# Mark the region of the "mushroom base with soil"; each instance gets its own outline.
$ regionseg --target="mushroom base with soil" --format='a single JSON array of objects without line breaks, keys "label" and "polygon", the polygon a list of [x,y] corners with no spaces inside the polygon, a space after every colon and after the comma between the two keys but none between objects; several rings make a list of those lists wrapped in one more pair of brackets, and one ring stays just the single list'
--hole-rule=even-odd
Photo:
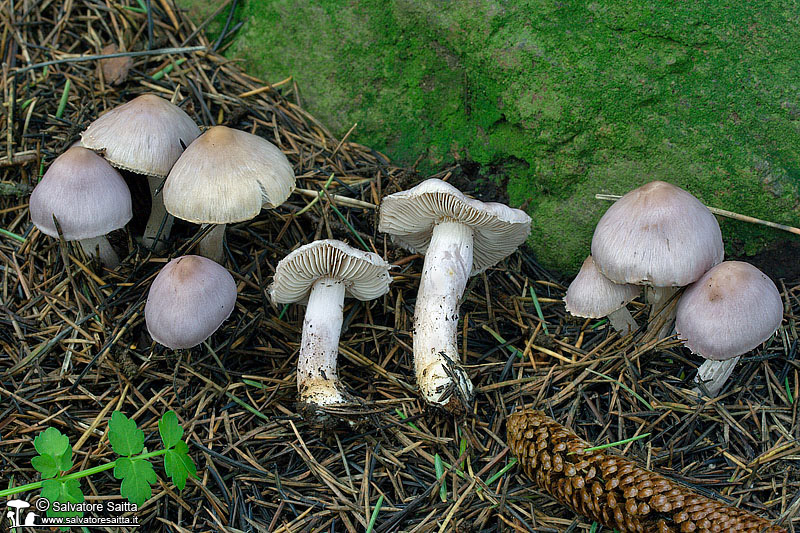
[{"label": "mushroom base with soil", "polygon": [[111,269],[115,268],[121,263],[118,255],[104,235],[98,237],[82,239],[78,241],[81,247],[89,258],[96,258],[105,266]]},{"label": "mushroom base with soil", "polygon": [[317,407],[351,402],[351,397],[342,391],[337,372],[338,347],[343,321],[343,305],[345,294],[345,286],[343,282],[329,278],[322,278],[313,283],[304,320],[297,370],[297,380],[300,402]]},{"label": "mushroom base with soil", "polygon": [[427,402],[455,412],[468,408],[473,398],[473,386],[461,364],[457,340],[460,299],[466,287],[473,263],[473,230],[468,226],[457,222],[443,221],[435,226],[425,257],[414,314],[414,339],[413,346],[416,378],[420,391]]}]

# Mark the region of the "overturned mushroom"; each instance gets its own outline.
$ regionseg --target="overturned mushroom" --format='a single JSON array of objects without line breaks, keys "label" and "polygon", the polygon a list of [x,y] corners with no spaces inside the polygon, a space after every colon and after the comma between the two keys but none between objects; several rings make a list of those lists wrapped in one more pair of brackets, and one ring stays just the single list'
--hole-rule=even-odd
[{"label": "overturned mushroom", "polygon": [[90,150],[74,146],[55,159],[33,191],[30,200],[30,212],[32,221],[42,233],[57,238],[59,233],[53,218],[58,221],[65,241],[78,241],[88,256],[98,257],[104,265],[114,269],[119,263],[119,258],[104,235],[125,226],[132,216],[130,192],[122,176],[103,159]]},{"label": "overturned mushroom", "polygon": [[385,197],[380,207],[379,231],[391,234],[398,243],[414,251],[425,254],[425,258],[414,315],[414,357],[417,382],[425,401],[455,412],[468,408],[472,400],[473,386],[461,364],[457,342],[457,326],[459,318],[459,301],[465,289],[469,277],[481,273],[515,251],[526,239],[530,230],[530,218],[524,211],[496,203],[484,203],[467,197],[448,183],[437,179],[429,179],[411,189]]},{"label": "overturned mushroom", "polygon": [[81,146],[101,153],[115,167],[146,176],[149,182],[152,199],[151,211],[143,237],[144,246],[160,249],[167,242],[172,224],[172,218],[166,213],[162,196],[156,192],[187,145],[200,135],[200,130],[187,113],[177,106],[162,98],[151,94],[144,94],[107,112],[91,123],[81,136]]},{"label": "overturned mushroom", "polygon": [[699,369],[695,381],[702,384],[711,396],[717,395],[729,377],[741,355],[754,349],[772,336],[780,325],[783,315],[783,304],[779,293],[773,282],[757,268],[745,262],[726,261],[711,269],[685,291],[678,303],[675,327],[678,337],[692,352],[707,359]]},{"label": "overturned mushroom", "polygon": [[300,247],[292,252],[278,263],[269,293],[274,303],[306,302],[307,306],[304,320],[297,372],[297,381],[300,401],[316,419],[325,417],[317,408],[348,402],[348,395],[342,390],[337,371],[338,346],[343,320],[343,303],[346,295],[362,301],[371,300],[387,293],[391,281],[388,263],[375,253],[363,252],[337,240],[320,240]]},{"label": "overturned mushroom", "polygon": [[196,346],[211,336],[230,315],[235,305],[237,294],[236,285],[232,276],[224,267],[206,258],[194,255],[188,255],[173,259],[158,273],[150,288],[145,308],[145,318],[148,331],[155,341],[172,349],[187,349]]},{"label": "overturned mushroom", "polygon": [[608,317],[609,321],[616,331],[622,334],[626,334],[636,330],[638,326],[625,305],[635,298],[640,292],[640,288],[634,285],[614,283],[603,275],[595,266],[592,256],[588,256],[577,276],[570,285],[564,298],[566,310],[572,315],[587,318],[597,318]]},{"label": "overturned mushroom", "polygon": [[[680,288],[695,281],[712,267],[723,260],[724,251],[720,228],[714,215],[696,198],[685,190],[666,182],[654,181],[627,193],[608,209],[596,226],[591,247],[593,259],[601,273],[614,282],[647,286],[648,299],[651,306],[651,319],[662,310],[667,302]],[[659,332],[660,337],[666,336],[671,329],[673,315],[663,317],[667,321]]]},{"label": "overturned mushroom", "polygon": [[199,243],[198,250],[200,254],[218,262],[223,260],[223,241],[226,224],[245,221],[253,218],[264,208],[272,209],[282,204],[295,188],[295,176],[291,165],[285,155],[275,146],[265,139],[249,133],[221,126],[215,126],[206,131],[185,150],[170,172],[163,191],[164,202],[169,213],[181,219],[198,224],[217,224]]}]

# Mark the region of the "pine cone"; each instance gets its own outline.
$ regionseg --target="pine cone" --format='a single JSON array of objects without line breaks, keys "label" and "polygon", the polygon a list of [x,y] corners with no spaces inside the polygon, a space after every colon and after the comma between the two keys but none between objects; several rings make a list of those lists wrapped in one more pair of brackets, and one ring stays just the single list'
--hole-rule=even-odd
[{"label": "pine cone", "polygon": [[786,530],[748,512],[700,495],[677,483],[645,469],[626,459],[596,451],[584,452],[591,446],[570,430],[536,410],[512,414],[507,421],[508,440],[512,452],[517,456],[524,471],[540,488],[574,511],[607,527],[615,528],[621,533],[724,533],[731,532],[754,533],[786,533]]}]

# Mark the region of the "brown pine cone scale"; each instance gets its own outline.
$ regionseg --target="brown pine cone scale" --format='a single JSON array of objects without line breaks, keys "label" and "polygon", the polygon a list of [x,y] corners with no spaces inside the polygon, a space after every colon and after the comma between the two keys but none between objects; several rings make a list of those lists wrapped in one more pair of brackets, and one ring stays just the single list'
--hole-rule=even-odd
[{"label": "brown pine cone scale", "polygon": [[590,445],[570,430],[538,411],[512,413],[507,422],[508,442],[512,451],[517,457],[523,470],[539,488],[570,509],[609,528],[615,528],[621,533],[786,533],[786,529],[772,525],[766,520],[748,512],[698,494],[686,487],[641,467],[629,460],[599,451],[585,451]]}]

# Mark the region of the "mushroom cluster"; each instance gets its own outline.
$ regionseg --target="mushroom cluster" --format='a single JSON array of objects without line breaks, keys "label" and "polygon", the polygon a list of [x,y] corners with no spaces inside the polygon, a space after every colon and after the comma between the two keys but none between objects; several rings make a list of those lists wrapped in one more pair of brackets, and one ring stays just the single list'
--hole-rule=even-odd
[{"label": "mushroom cluster", "polygon": [[[669,337],[674,324],[678,337],[693,352],[707,359],[699,369],[695,381],[711,396],[718,394],[741,355],[755,348],[774,334],[782,318],[782,304],[774,283],[754,266],[739,262],[723,262],[724,250],[720,228],[712,212],[687,191],[666,182],[654,181],[627,193],[609,208],[597,224],[591,244],[591,252],[578,275],[568,289],[565,299],[567,311],[576,316],[595,318],[607,316],[612,326],[624,335],[639,328],[625,307],[644,286],[650,308],[650,324],[658,338]],[[677,292],[685,287],[685,293],[678,299]]]},{"label": "mushroom cluster", "polygon": [[[154,341],[172,350],[188,350],[204,342],[228,319],[236,307],[237,285],[225,266],[225,225],[249,221],[263,210],[279,207],[295,189],[295,170],[280,149],[256,135],[222,126],[213,126],[202,132],[185,111],[159,96],[144,94],[103,114],[87,127],[78,143],[55,160],[31,196],[31,219],[43,234],[78,242],[87,254],[113,270],[121,261],[105,234],[123,228],[133,217],[131,193],[125,181],[148,178],[152,208],[140,242],[151,260],[171,249],[170,233],[174,218],[201,225],[196,255],[169,256],[151,283],[144,311],[147,330]],[[525,212],[497,203],[485,203],[468,197],[445,181],[431,178],[410,189],[386,196],[380,207],[379,230],[390,235],[401,246],[425,256],[414,316],[414,367],[421,396],[427,403],[458,413],[470,410],[475,392],[458,350],[459,305],[470,277],[481,274],[515,251],[529,235],[531,220]],[[297,383],[300,402],[311,419],[319,422],[330,418],[331,408],[358,401],[338,379],[337,363],[345,297],[364,302],[386,295],[391,281],[390,266],[378,253],[358,250],[337,240],[320,240],[295,248],[277,264],[268,294],[274,304],[300,303],[306,305],[297,363]]]}]

